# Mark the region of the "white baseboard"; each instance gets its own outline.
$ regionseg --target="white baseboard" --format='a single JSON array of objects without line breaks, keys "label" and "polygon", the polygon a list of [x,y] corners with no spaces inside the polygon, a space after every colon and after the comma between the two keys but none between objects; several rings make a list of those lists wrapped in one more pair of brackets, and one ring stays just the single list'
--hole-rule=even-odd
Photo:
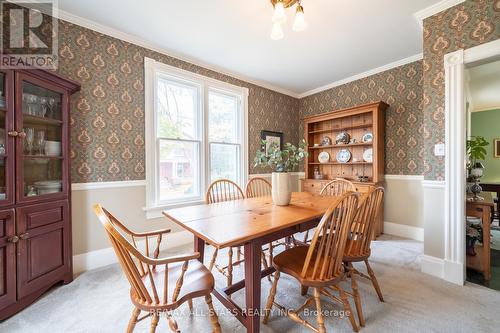
[{"label": "white baseboard", "polygon": [[[112,264],[117,263],[117,258],[112,247],[101,249],[73,256],[73,273],[75,274],[98,268]],[[160,249],[163,250],[167,250],[188,244],[193,242],[193,234],[187,231],[182,231],[170,234],[163,239]],[[138,247],[142,249],[145,245],[145,241],[138,242]]]},{"label": "white baseboard", "polygon": [[384,233],[387,234],[411,239],[423,242],[424,240],[424,229],[422,228],[410,226],[388,222],[384,222]]},{"label": "white baseboard", "polygon": [[442,279],[444,278],[444,260],[442,259],[431,256],[425,255],[421,255],[421,268],[422,272]]},{"label": "white baseboard", "polygon": [[452,283],[460,285],[463,285],[465,281],[465,271],[464,266],[462,263],[454,262],[447,260],[443,260],[444,265],[443,266],[443,276],[444,280],[445,280]]}]

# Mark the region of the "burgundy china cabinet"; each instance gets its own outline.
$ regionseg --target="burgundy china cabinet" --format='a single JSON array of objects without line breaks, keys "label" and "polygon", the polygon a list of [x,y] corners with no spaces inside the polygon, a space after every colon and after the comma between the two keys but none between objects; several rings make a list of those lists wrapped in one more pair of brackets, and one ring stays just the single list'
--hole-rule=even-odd
[{"label": "burgundy china cabinet", "polygon": [[80,88],[78,84],[53,73],[36,69],[30,70],[0,70],[0,321],[24,308],[55,284],[61,282],[67,283],[72,281],[71,215],[70,144],[70,96]]}]

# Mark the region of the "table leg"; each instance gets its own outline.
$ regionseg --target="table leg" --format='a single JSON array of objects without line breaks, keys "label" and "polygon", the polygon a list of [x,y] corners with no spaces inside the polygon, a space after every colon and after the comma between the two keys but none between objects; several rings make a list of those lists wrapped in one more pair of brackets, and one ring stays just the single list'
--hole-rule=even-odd
[{"label": "table leg", "polygon": [[261,245],[254,241],[249,242],[251,243],[246,243],[244,247],[245,273],[245,288],[247,319],[246,327],[248,332],[254,333],[258,333],[260,329],[261,293]]},{"label": "table leg", "polygon": [[485,206],[482,208],[483,212],[482,222],[483,224],[483,252],[484,260],[483,258],[484,264],[484,278],[487,282],[491,279],[491,266],[490,259],[491,253],[490,249],[491,247],[490,243],[491,241],[490,234],[491,216],[493,209],[489,207]]},{"label": "table leg", "polygon": [[205,243],[204,239],[198,238],[195,234],[194,239],[194,251],[200,253],[200,257],[199,260],[202,264],[204,261]]}]

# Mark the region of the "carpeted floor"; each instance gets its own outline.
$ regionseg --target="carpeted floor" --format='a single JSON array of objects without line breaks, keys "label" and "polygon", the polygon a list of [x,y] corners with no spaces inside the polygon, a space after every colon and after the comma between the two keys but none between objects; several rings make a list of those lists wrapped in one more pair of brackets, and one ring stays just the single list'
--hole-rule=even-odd
[{"label": "carpeted floor", "polygon": [[[463,287],[454,285],[421,273],[419,256],[423,249],[422,243],[385,236],[381,240],[373,243],[372,265],[378,277],[386,302],[380,303],[368,282],[360,282],[366,325],[360,332],[476,332],[498,332],[500,328],[500,318],[498,314],[500,303],[500,292],[469,283]],[[129,287],[117,264],[81,274],[71,284],[55,288],[27,309],[0,324],[0,332],[44,333],[81,332],[103,333],[124,332],[132,309],[128,293]],[[199,299],[195,303],[195,316],[187,316],[187,303],[176,317],[183,332],[210,332],[209,320],[206,316],[206,305]],[[298,284],[290,277],[283,274],[278,286],[277,302],[296,307],[303,302]],[[261,332],[307,332],[303,327],[286,318],[275,315],[267,326],[262,324]],[[346,318],[329,317],[326,321],[328,332],[353,332]],[[246,332],[237,320],[229,314],[220,313],[220,320],[223,332]],[[149,319],[137,325],[135,332],[149,332]],[[264,279],[262,283],[263,288],[262,299],[264,304],[271,283]],[[339,306],[324,300],[325,310],[340,310]],[[161,320],[157,332],[169,332],[165,319]],[[232,298],[243,305],[244,291],[240,291]],[[218,285],[224,285],[224,278],[215,272]],[[242,268],[234,270],[238,277],[242,277]],[[215,300],[216,310],[223,310],[221,304]],[[175,252],[184,252],[190,248],[183,248]]]}]

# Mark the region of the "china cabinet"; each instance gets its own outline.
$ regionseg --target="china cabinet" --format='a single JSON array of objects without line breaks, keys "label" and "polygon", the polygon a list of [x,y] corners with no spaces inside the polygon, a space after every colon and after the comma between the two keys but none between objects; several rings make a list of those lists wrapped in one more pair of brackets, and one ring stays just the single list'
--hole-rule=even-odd
[{"label": "china cabinet", "polygon": [[[357,191],[362,192],[367,192],[370,186],[384,186],[384,167],[385,163],[384,150],[385,111],[389,106],[383,102],[377,102],[321,114],[304,118],[304,137],[308,143],[309,157],[305,164],[305,177],[302,184],[302,190],[319,194],[322,188],[332,179],[341,178],[347,179],[354,183]],[[383,212],[375,229],[375,236],[380,235],[383,231]]]},{"label": "china cabinet", "polygon": [[28,70],[0,70],[0,320],[4,319],[28,305],[53,285],[62,281],[68,284],[72,279],[70,200],[70,96],[79,89],[79,85],[54,73],[36,69]]}]

